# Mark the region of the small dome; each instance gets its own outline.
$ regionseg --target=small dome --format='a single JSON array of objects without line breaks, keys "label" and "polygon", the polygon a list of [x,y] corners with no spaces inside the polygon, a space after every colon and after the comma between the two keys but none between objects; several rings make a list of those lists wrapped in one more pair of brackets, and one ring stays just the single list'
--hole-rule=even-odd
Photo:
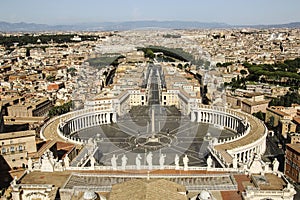
[{"label": "small dome", "polygon": [[97,196],[95,192],[91,191],[85,191],[83,196],[83,200],[93,200],[97,199]]},{"label": "small dome", "polygon": [[199,200],[210,200],[211,198],[211,196],[209,192],[205,190],[201,191],[198,197],[201,199]]}]

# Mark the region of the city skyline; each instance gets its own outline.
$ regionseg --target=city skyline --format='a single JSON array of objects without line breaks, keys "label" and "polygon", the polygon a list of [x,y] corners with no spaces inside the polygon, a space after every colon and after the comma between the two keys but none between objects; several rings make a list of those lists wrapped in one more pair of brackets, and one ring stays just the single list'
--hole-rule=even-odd
[{"label": "city skyline", "polygon": [[252,1],[242,1],[234,0],[226,1],[217,0],[213,2],[204,1],[198,2],[190,0],[182,2],[177,0],[173,1],[166,1],[160,2],[156,0],[149,2],[137,2],[133,0],[121,1],[103,1],[89,0],[84,2],[67,0],[63,1],[46,1],[42,3],[35,0],[22,1],[16,0],[2,2],[0,10],[0,21],[4,21],[13,23],[18,22],[25,22],[47,24],[51,25],[108,22],[141,21],[146,20],[169,21],[177,20],[184,21],[215,22],[226,23],[232,25],[249,25],[272,24],[280,24],[300,21],[300,15],[297,11],[300,5],[300,2],[295,0],[281,1],[277,0],[273,1],[269,0],[261,1],[256,0]]}]

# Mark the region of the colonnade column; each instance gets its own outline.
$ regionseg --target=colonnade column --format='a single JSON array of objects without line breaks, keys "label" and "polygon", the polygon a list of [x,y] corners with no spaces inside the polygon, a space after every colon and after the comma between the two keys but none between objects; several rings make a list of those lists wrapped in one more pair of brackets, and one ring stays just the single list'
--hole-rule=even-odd
[{"label": "colonnade column", "polygon": [[111,123],[110,118],[111,113],[107,113],[106,120],[107,118],[107,123]]},{"label": "colonnade column", "polygon": [[117,118],[116,113],[113,113],[113,115],[112,119],[113,123],[116,123],[117,122]]}]

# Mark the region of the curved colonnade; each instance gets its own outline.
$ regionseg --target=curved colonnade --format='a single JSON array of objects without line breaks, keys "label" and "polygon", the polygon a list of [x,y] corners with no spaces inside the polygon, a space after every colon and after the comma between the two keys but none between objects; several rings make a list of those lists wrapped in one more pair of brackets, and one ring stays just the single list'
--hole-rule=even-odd
[{"label": "curved colonnade", "polygon": [[[224,139],[211,138],[209,149],[214,157],[218,160],[223,167],[230,167],[233,163],[234,158],[237,162],[244,163],[248,162],[256,154],[262,155],[266,149],[266,143],[267,129],[261,121],[251,115],[224,108],[207,106],[202,105],[197,108],[192,110],[190,114],[191,118],[191,121],[212,124],[220,128],[225,128],[230,130],[236,132],[236,136]],[[94,107],[96,108],[85,109],[68,113],[61,116],[55,121],[60,120],[57,127],[57,132],[61,138],[70,142],[77,144],[83,144],[89,141],[73,137],[73,134],[83,129],[104,124],[117,123],[117,114],[115,111],[101,107]],[[45,125],[49,125],[52,122],[50,122]]]},{"label": "curved colonnade", "polygon": [[233,163],[234,158],[238,163],[246,163],[251,160],[255,154],[263,155],[266,149],[266,145],[267,129],[263,122],[257,118],[249,114],[236,111],[229,109],[219,107],[215,107],[207,106],[203,105],[192,111],[191,116],[191,120],[204,123],[216,124],[219,126],[232,130],[238,134],[233,137],[221,140],[216,141],[212,141],[209,147],[211,152],[218,161],[222,163],[224,167],[230,167]]}]

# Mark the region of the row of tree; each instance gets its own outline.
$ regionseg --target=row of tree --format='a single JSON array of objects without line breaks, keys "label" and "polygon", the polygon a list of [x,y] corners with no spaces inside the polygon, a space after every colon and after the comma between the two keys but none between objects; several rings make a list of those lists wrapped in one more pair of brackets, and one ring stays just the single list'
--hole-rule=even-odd
[{"label": "row of tree", "polygon": [[[153,56],[152,53],[157,53],[161,52],[162,53],[166,56],[168,56],[184,62],[188,62],[192,60],[193,60],[193,56],[190,54],[186,52],[181,48],[169,48],[161,46],[148,46],[150,47],[142,48],[138,48],[138,50],[140,50],[144,52],[145,54],[145,56]],[[152,51],[149,51],[150,50]]]},{"label": "row of tree", "polygon": [[279,97],[271,100],[269,104],[269,106],[279,106],[290,107],[292,103],[293,104],[299,104],[300,106],[300,94],[297,92],[288,92],[286,95],[282,96]]},{"label": "row of tree", "polygon": [[295,86],[300,83],[300,75],[299,71],[300,67],[300,58],[297,58],[293,60],[287,60],[281,63],[269,64],[263,64],[259,65],[247,63],[243,63],[243,67],[244,65],[248,70],[250,74],[247,78],[250,81],[260,81],[264,82],[276,81],[278,84],[287,82],[285,81],[288,80],[294,80],[295,82]]},{"label": "row of tree", "polygon": [[[62,43],[73,43],[77,41],[72,40],[76,34],[43,34],[36,36],[37,35],[25,34],[20,36],[10,35],[11,36],[0,35],[0,45],[2,45],[8,48],[9,47],[13,46],[14,44],[18,44],[18,46],[21,46],[29,44],[47,44],[52,42],[61,44]],[[95,41],[99,39],[99,36],[93,35],[78,35],[81,39],[81,41]]]},{"label": "row of tree", "polygon": [[70,111],[72,107],[73,104],[72,101],[68,101],[70,102],[64,103],[64,104],[60,106],[56,106],[49,110],[48,116],[51,117],[61,115],[66,113]]}]

